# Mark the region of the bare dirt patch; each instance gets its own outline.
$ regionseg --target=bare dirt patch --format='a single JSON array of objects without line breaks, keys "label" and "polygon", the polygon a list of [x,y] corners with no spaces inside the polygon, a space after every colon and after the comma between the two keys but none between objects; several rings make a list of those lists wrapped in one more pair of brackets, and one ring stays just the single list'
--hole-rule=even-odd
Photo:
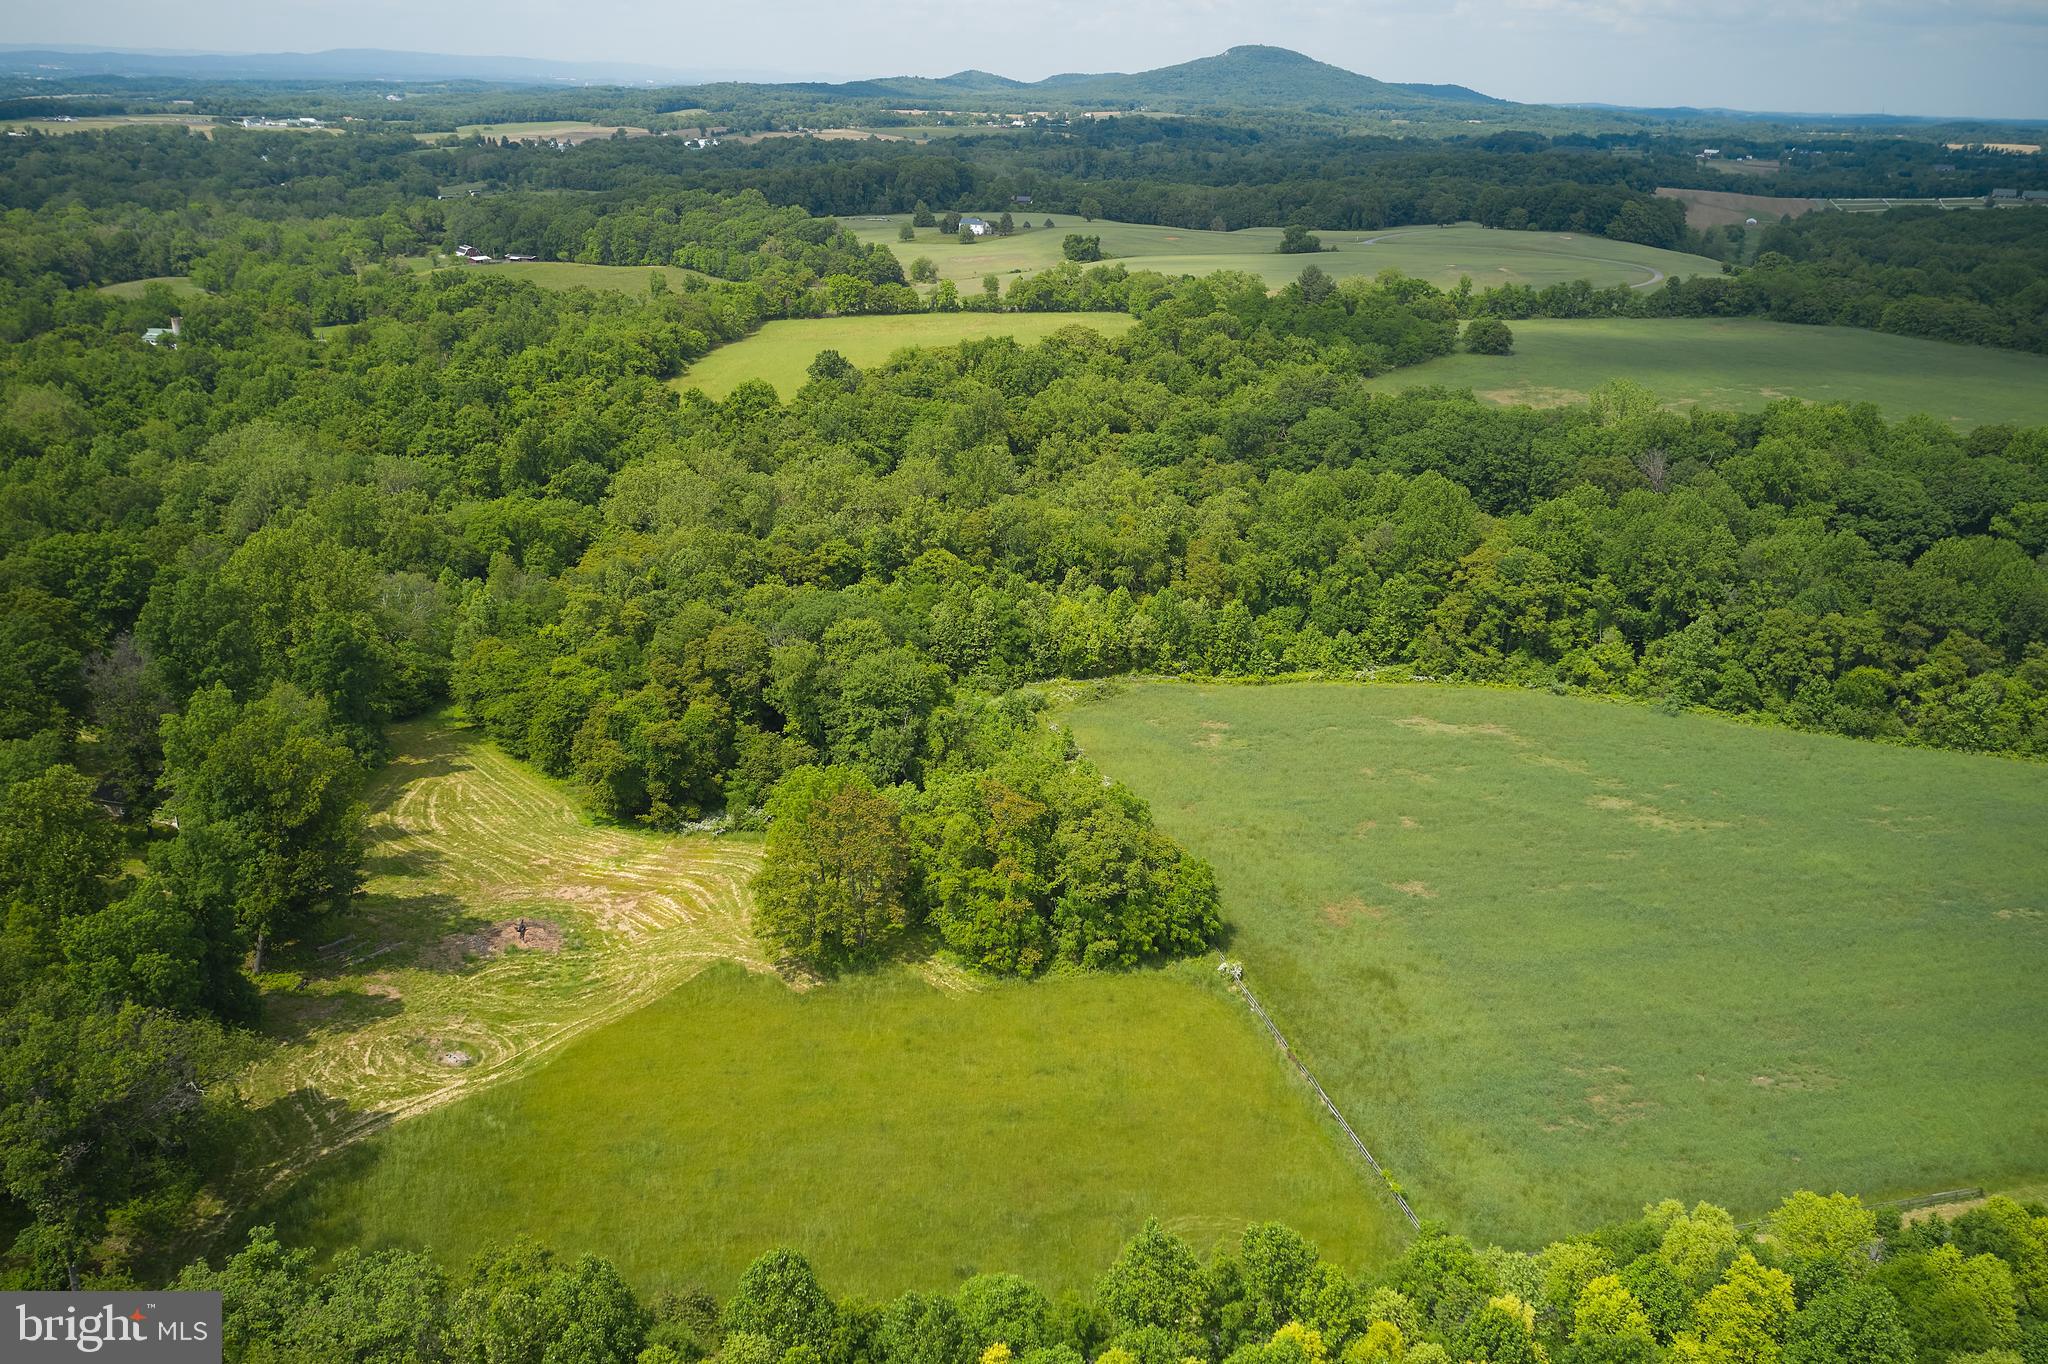
[{"label": "bare dirt patch", "polygon": [[1353,836],[1363,837],[1369,834],[1378,827],[1377,820],[1367,819],[1355,824],[1352,830]]},{"label": "bare dirt patch", "polygon": [[1401,883],[1389,883],[1389,888],[1406,895],[1423,899],[1437,899],[1437,892],[1423,881],[1412,880]]},{"label": "bare dirt patch", "polygon": [[1399,725],[1425,733],[1455,736],[1469,736],[1474,735],[1504,738],[1519,742],[1519,737],[1506,727],[1493,723],[1467,725],[1447,722],[1417,713],[1396,721]]},{"label": "bare dirt patch", "polygon": [[447,965],[459,965],[468,960],[493,958],[515,949],[551,953],[560,951],[563,943],[562,929],[549,920],[528,917],[504,920],[477,931],[450,935],[437,943],[430,956]]},{"label": "bare dirt patch", "polygon": [[1634,822],[1642,826],[1667,831],[1710,831],[1727,827],[1726,821],[1705,820],[1671,815],[1654,806],[1628,798],[1597,794],[1585,802],[1592,808],[1624,814]]},{"label": "bare dirt patch", "polygon": [[1355,895],[1323,905],[1320,914],[1328,922],[1339,927],[1346,927],[1358,920],[1383,921],[1387,916],[1387,911],[1382,907],[1372,905]]}]

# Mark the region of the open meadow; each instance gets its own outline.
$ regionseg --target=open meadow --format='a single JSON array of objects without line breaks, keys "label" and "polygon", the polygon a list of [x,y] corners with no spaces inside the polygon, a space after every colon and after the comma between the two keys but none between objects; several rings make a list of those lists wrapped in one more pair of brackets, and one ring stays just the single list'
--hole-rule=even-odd
[{"label": "open meadow", "polygon": [[554,261],[496,261],[474,265],[451,255],[405,257],[399,262],[409,269],[454,269],[495,274],[529,281],[545,289],[564,290],[577,288],[638,294],[648,293],[653,276],[660,275],[670,288],[681,288],[695,272],[672,265],[645,265],[623,266]]},{"label": "open meadow", "polygon": [[1992,758],[1898,748],[1551,694],[1434,686],[1310,684],[1247,687],[1146,684],[1073,709],[1067,718],[1085,753],[1151,800],[1160,826],[1215,863],[1245,976],[1423,1216],[1526,1247],[1667,1196],[1710,1199],[1752,1216],[1793,1188],[1840,1189],[1878,1200],[1964,1186],[2021,1187],[2048,1175],[2048,767]]},{"label": "open meadow", "polygon": [[142,298],[151,286],[162,285],[178,296],[202,296],[206,292],[185,275],[170,275],[133,280],[99,286],[99,292],[114,297],[131,299]]},{"label": "open meadow", "polygon": [[1206,1247],[1255,1220],[1284,1219],[1347,1264],[1380,1259],[1408,1228],[1250,1018],[1199,961],[1177,970],[962,988],[900,968],[798,991],[721,967],[571,1045],[533,1074],[394,1127],[331,1160],[268,1210],[292,1240],[326,1246],[426,1245],[455,1265],[486,1239],[521,1234],[610,1256],[642,1290],[704,1285],[723,1293],[754,1256],[774,1245],[801,1246],[835,1290],[886,1297],[907,1287],[946,1287],[980,1270],[1013,1269],[1053,1289],[1085,1286],[1149,1215]]},{"label": "open meadow", "polygon": [[771,321],[741,340],[715,349],[670,383],[679,390],[698,389],[720,400],[745,380],[760,379],[768,382],[786,399],[804,384],[808,367],[820,351],[833,348],[857,368],[876,366],[905,347],[953,345],[992,336],[1009,336],[1023,344],[1037,342],[1068,326],[1082,326],[1114,336],[1134,325],[1135,319],[1122,313],[923,313],[913,314]]},{"label": "open meadow", "polygon": [[[505,141],[559,141],[572,144],[608,138],[621,131],[620,127],[575,120],[546,120],[462,125],[451,131],[415,133],[421,141],[432,143],[480,137]],[[650,130],[643,127],[624,127],[623,132],[630,137],[650,136]]]},{"label": "open meadow", "polygon": [[[1372,276],[1390,268],[1448,289],[1469,275],[1477,289],[1507,283],[1541,286],[1585,278],[1597,286],[1654,284],[1666,277],[1720,273],[1720,264],[1707,258],[1577,233],[1519,232],[1470,225],[1317,232],[1325,250],[1314,254],[1279,254],[1280,228],[1250,228],[1228,233],[1124,223],[1019,210],[1015,217],[1033,221],[1031,230],[964,244],[933,229],[920,229],[914,242],[898,241],[898,231],[909,215],[846,217],[841,223],[866,242],[887,245],[907,267],[919,255],[931,258],[941,278],[974,284],[986,274],[1031,273],[1062,262],[1062,240],[1069,232],[1101,236],[1104,255],[1131,268],[1197,276],[1225,269],[1251,272],[1276,289],[1294,279],[1312,262],[1333,277]],[[1049,216],[1057,225],[1051,230],[1040,226]]]},{"label": "open meadow", "polygon": [[402,723],[390,732],[394,757],[365,794],[371,812],[365,886],[344,927],[274,959],[265,983],[265,1030],[279,1045],[240,1078],[238,1089],[255,1114],[262,1157],[239,1175],[244,1183],[267,1183],[352,1140],[526,1070],[580,1032],[654,1000],[712,960],[727,959],[759,972],[769,970],[746,926],[746,885],[760,859],[754,840],[673,835],[591,825],[560,787],[446,719]]},{"label": "open meadow", "polygon": [[1505,357],[1459,353],[1387,373],[1370,382],[1382,392],[1431,385],[1469,389],[1493,404],[1546,406],[1581,402],[1600,384],[1619,377],[1642,384],[1673,409],[1696,404],[1724,409],[1757,410],[1773,399],[1790,397],[1823,402],[1872,402],[1892,420],[1923,412],[1960,429],[1986,423],[2041,424],[2048,421],[2048,358],[2021,352],[1960,345],[1843,327],[1815,327],[1748,319],[1513,320],[1514,354]]}]

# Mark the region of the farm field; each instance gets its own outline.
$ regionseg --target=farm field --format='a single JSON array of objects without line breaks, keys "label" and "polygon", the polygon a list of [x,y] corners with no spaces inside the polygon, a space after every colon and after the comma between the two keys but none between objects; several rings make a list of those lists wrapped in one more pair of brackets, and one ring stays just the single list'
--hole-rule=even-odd
[{"label": "farm field", "polygon": [[1511,322],[1515,354],[1501,357],[1459,353],[1378,376],[1371,385],[1385,392],[1430,385],[1469,389],[1494,404],[1556,405],[1582,402],[1595,387],[1616,377],[1636,381],[1673,408],[1695,405],[1755,411],[1773,399],[1790,397],[1822,402],[1873,402],[1894,420],[1921,411],[1960,429],[1984,423],[2048,423],[2048,358],[2018,352],[1972,347],[1848,328],[1803,326],[1752,319],[1537,319]]},{"label": "farm field", "polygon": [[2028,1186],[2048,1175],[2048,856],[2048,768],[2019,762],[1882,746],[1551,694],[1416,685],[1223,687],[1152,683],[1071,710],[1069,722],[1085,753],[1150,799],[1162,827],[1214,862],[1245,976],[1425,1218],[1526,1247],[1667,1196],[1711,1199],[1751,1216],[1792,1188],[1841,1189],[1875,1200],[1955,1188]]},{"label": "farm field", "polygon": [[194,284],[188,276],[175,275],[148,278],[100,286],[98,291],[109,296],[124,298],[141,298],[152,285],[164,285],[180,296],[202,296],[206,291]]},{"label": "farm field", "polygon": [[759,861],[758,843],[745,839],[669,835],[590,825],[558,786],[448,720],[411,721],[390,731],[395,756],[365,794],[371,813],[365,889],[351,908],[347,930],[275,958],[265,992],[265,1031],[282,1044],[240,1078],[240,1093],[253,1110],[265,1164],[239,1172],[243,1181],[263,1185],[339,1145],[528,1069],[578,1033],[641,1006],[718,958],[768,971],[746,926],[745,885]]},{"label": "farm field", "polygon": [[1024,344],[1036,342],[1067,326],[1083,326],[1115,336],[1135,324],[1131,315],[1117,313],[942,313],[773,321],[739,341],[717,348],[669,383],[680,391],[696,388],[719,400],[750,378],[766,380],[786,399],[804,384],[808,367],[822,349],[836,349],[856,367],[866,368],[881,363],[903,347],[944,346],[992,336],[1009,336]]},{"label": "farm field", "polygon": [[931,229],[921,230],[915,243],[896,240],[907,215],[847,217],[841,223],[866,242],[887,245],[906,266],[918,256],[929,256],[942,278],[977,283],[983,275],[1034,272],[1062,261],[1061,239],[1071,231],[1101,236],[1104,253],[1134,269],[1198,275],[1226,269],[1248,271],[1276,288],[1295,279],[1310,262],[1334,277],[1371,276],[1390,268],[1450,289],[1466,274],[1478,289],[1505,283],[1541,286],[1584,278],[1598,285],[1648,285],[1670,275],[1719,274],[1720,264],[1707,258],[1579,234],[1517,232],[1469,225],[1317,233],[1326,249],[1313,255],[1280,255],[1278,227],[1217,232],[1081,219],[1077,216],[1033,211],[1028,215],[1036,225],[1050,217],[1057,226],[964,245]]},{"label": "farm field", "polygon": [[1695,230],[1717,225],[1741,224],[1753,216],[1763,225],[1776,224],[1785,215],[1796,217],[1826,208],[1826,201],[1815,198],[1771,196],[1685,188],[1659,187],[1655,192],[1657,196],[1676,200],[1684,204],[1687,225]]},{"label": "farm field", "polygon": [[451,256],[403,258],[404,266],[413,269],[458,269],[498,274],[528,280],[544,288],[562,290],[581,287],[602,291],[646,293],[654,274],[662,275],[671,288],[680,288],[696,272],[670,265],[617,266],[553,261],[496,261],[483,265],[471,265]]},{"label": "farm field", "polygon": [[[465,139],[474,136],[514,141],[560,141],[579,142],[609,138],[618,128],[580,121],[554,120],[461,125],[452,132],[431,132],[415,134],[420,140],[430,142]],[[650,130],[642,127],[626,127],[627,136],[648,136]]]},{"label": "farm field", "polygon": [[128,115],[84,115],[62,120],[53,118],[31,118],[0,120],[0,129],[32,131],[58,135],[109,130],[124,127],[181,126],[210,138],[219,126],[211,116],[176,114],[132,114]]},{"label": "farm field", "polygon": [[1221,990],[1207,961],[1170,971],[943,989],[902,968],[795,992],[776,981],[718,967],[636,1013],[578,1040],[533,1074],[392,1128],[321,1167],[270,1210],[290,1240],[325,1246],[425,1245],[457,1265],[485,1239],[521,1234],[610,1256],[642,1291],[703,1285],[722,1293],[758,1253],[777,1244],[801,1245],[834,1290],[886,1297],[907,1287],[947,1287],[979,1270],[1016,1270],[1052,1289],[1086,1286],[1148,1215],[1156,1215],[1204,1248],[1252,1221],[1279,1217],[1317,1240],[1328,1256],[1351,1264],[1385,1256],[1405,1227],[1244,1010]]}]

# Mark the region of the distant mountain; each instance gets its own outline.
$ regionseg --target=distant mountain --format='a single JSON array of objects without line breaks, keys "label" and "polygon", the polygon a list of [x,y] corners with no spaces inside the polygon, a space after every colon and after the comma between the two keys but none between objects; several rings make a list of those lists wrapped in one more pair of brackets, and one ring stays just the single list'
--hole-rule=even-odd
[{"label": "distant mountain", "polygon": [[1345,114],[1368,110],[1464,104],[1498,106],[1508,103],[1458,85],[1396,84],[1369,78],[1282,48],[1244,45],[1210,57],[1139,73],[1067,73],[1029,83],[974,69],[939,78],[902,76],[838,83],[792,82],[767,72],[684,70],[629,63],[598,63],[354,49],[301,53],[235,54],[0,46],[0,74],[57,77],[117,76],[247,80],[458,80],[529,85],[565,84],[689,85],[715,83],[748,83],[831,98],[948,106],[1000,100],[1174,112],[1221,108],[1298,109]]},{"label": "distant mountain", "polygon": [[515,57],[468,56],[365,49],[341,49],[307,53],[228,54],[162,51],[121,52],[55,47],[10,47],[0,48],[0,72],[9,75],[164,77],[243,80],[455,80],[523,84],[682,84],[763,74],[687,71],[628,63],[589,63]]},{"label": "distant mountain", "polygon": [[972,70],[941,78],[894,77],[834,85],[812,84],[799,88],[851,98],[883,97],[925,103],[998,95],[1039,99],[1047,103],[1180,111],[1199,108],[1295,108],[1341,113],[1453,103],[1499,106],[1508,103],[1458,85],[1401,85],[1373,79],[1286,49],[1264,46],[1239,46],[1215,56],[1138,73],[1068,73],[1026,83]]}]

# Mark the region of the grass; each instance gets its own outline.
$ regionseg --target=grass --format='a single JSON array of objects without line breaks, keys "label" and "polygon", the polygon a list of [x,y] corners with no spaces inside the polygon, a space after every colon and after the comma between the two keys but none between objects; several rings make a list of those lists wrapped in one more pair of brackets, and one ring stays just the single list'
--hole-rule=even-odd
[{"label": "grass", "polygon": [[128,281],[100,286],[99,291],[110,296],[131,299],[141,298],[151,286],[163,285],[179,296],[203,296],[206,291],[193,283],[187,275],[172,275]]},{"label": "grass", "polygon": [[[1318,1236],[1330,1253],[1359,1260],[1383,1256],[1406,1228],[1205,962],[1171,971],[976,988],[931,963],[828,984],[774,977],[744,923],[756,843],[592,827],[555,784],[443,720],[398,727],[395,759],[372,790],[371,882],[335,943],[277,962],[265,1019],[280,1047],[241,1083],[257,1118],[241,1202],[319,1246],[426,1244],[458,1264],[485,1238],[521,1233],[614,1256],[642,1287],[725,1286],[761,1250],[785,1242],[813,1253],[835,1287],[880,1293],[952,1282],[979,1267],[1024,1269],[1056,1284],[1084,1284],[1150,1214],[1205,1243],[1258,1219],[1283,1218]],[[524,914],[531,941],[520,948],[511,929]]]},{"label": "grass", "polygon": [[2048,840],[2048,767],[1782,731],[1581,698],[1423,685],[1229,687],[1150,684],[1071,712],[1081,748],[1152,801],[1160,825],[1215,862],[1246,977],[1423,1215],[1524,1247],[1667,1196],[1714,1199],[1750,1217],[1801,1186],[1885,1199],[1959,1187],[2014,1188],[2048,1178]]},{"label": "grass", "polygon": [[454,258],[417,256],[402,258],[402,264],[409,269],[456,269],[491,273],[527,280],[541,287],[560,291],[575,288],[632,293],[647,293],[652,275],[660,274],[672,289],[682,288],[696,272],[670,265],[615,266],[572,262],[532,261],[496,261],[482,265],[472,265]]},{"label": "grass", "polygon": [[[430,132],[415,134],[420,140],[431,142],[465,139],[474,136],[513,140],[551,140],[560,139],[578,142],[609,137],[617,130],[613,125],[601,125],[583,121],[549,120],[462,125],[452,132]],[[646,136],[650,132],[647,128],[627,127],[628,136]]]},{"label": "grass", "polygon": [[702,1284],[722,1293],[759,1252],[782,1243],[804,1249],[834,1291],[886,1296],[911,1286],[945,1287],[979,1270],[1016,1270],[1053,1289],[1087,1285],[1147,1216],[1156,1215],[1203,1247],[1255,1220],[1286,1219],[1347,1264],[1382,1258],[1405,1228],[1383,1194],[1373,1191],[1242,1008],[1197,963],[1176,971],[941,990],[903,969],[799,992],[720,967],[620,1022],[582,1037],[542,1071],[394,1128],[317,1171],[274,1210],[292,1239],[325,1245],[426,1245],[457,1264],[487,1238],[521,1235],[610,1256],[645,1291]]},{"label": "grass", "polygon": [[1719,274],[1719,263],[1706,258],[1580,234],[1517,232],[1466,225],[1317,233],[1326,250],[1314,255],[1278,255],[1279,228],[1216,232],[1102,221],[1087,224],[1077,216],[1018,210],[1014,216],[1041,224],[1049,215],[1057,225],[964,245],[931,229],[922,229],[914,243],[899,242],[896,233],[908,215],[866,216],[841,220],[864,241],[888,246],[906,266],[919,255],[931,258],[942,278],[975,283],[986,273],[1036,272],[1062,261],[1061,240],[1070,232],[1101,236],[1104,253],[1135,269],[1198,275],[1226,269],[1248,271],[1275,288],[1292,280],[1312,261],[1332,277],[1371,276],[1389,268],[1450,288],[1468,274],[1478,289],[1509,282],[1539,287],[1585,277],[1597,285],[1654,283],[1667,275]]},{"label": "grass", "polygon": [[489,1084],[525,1072],[580,1032],[638,1008],[718,958],[768,970],[746,926],[745,884],[758,862],[758,845],[748,840],[669,835],[589,825],[557,786],[444,719],[399,725],[391,734],[396,757],[372,786],[368,883],[344,922],[274,961],[265,1002],[266,1031],[283,1045],[240,1079],[241,1094],[255,1112],[262,1156],[240,1175],[245,1182],[270,1183],[326,1152]]},{"label": "grass", "polygon": [[716,349],[670,383],[679,390],[700,388],[710,397],[720,400],[746,379],[764,379],[786,398],[803,385],[809,364],[822,349],[836,349],[857,368],[873,367],[905,347],[950,345],[991,336],[1009,336],[1024,344],[1039,341],[1066,327],[1079,325],[1115,336],[1135,323],[1129,315],[1114,313],[944,313],[773,321],[744,339]]},{"label": "grass", "polygon": [[84,115],[62,121],[52,118],[31,118],[0,120],[0,129],[32,130],[59,135],[109,130],[114,128],[144,126],[181,126],[211,138],[218,125],[211,116],[168,114],[137,114],[133,115]]},{"label": "grass", "polygon": [[1802,326],[1749,319],[1620,319],[1512,321],[1515,354],[1504,357],[1458,354],[1382,375],[1372,384],[1387,391],[1426,385],[1471,389],[1483,399],[1500,404],[1553,405],[1583,401],[1593,388],[1618,377],[1642,383],[1673,408],[1694,404],[1753,411],[1778,398],[1875,403],[1892,419],[1922,411],[1956,427],[1999,422],[2048,424],[2048,357],[1888,335],[1862,329]]}]

